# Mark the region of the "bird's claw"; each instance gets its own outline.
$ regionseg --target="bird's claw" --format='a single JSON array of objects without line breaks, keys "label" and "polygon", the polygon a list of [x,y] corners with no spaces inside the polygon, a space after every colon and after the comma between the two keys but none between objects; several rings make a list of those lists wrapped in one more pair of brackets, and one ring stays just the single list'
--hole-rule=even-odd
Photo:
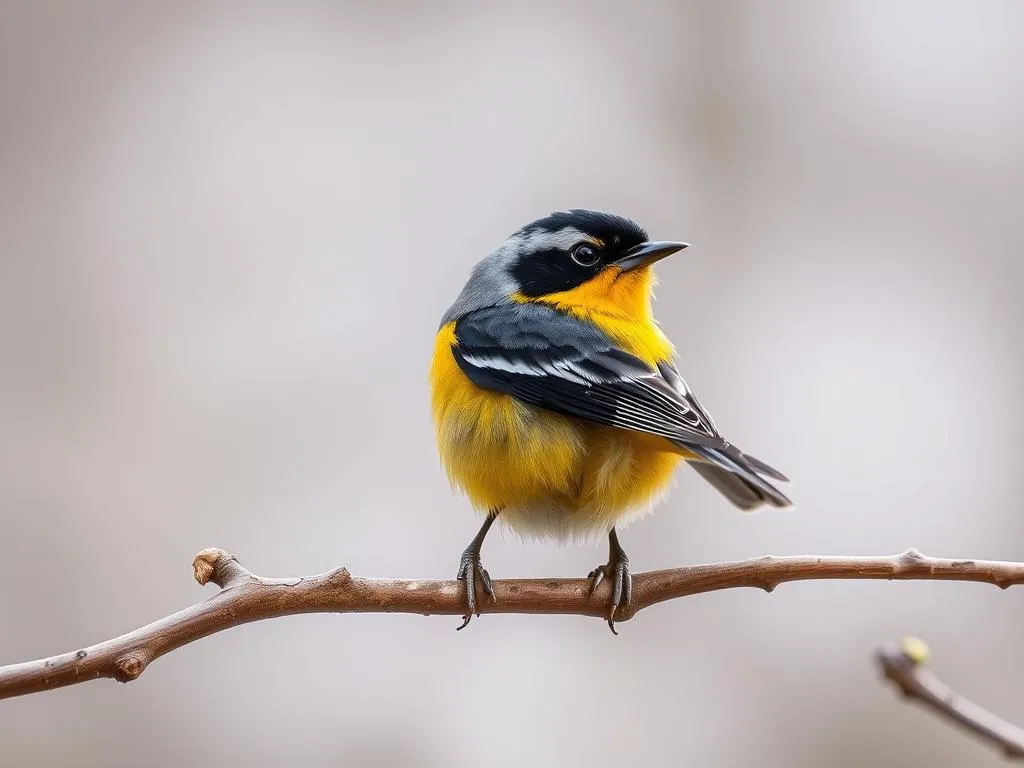
[{"label": "bird's claw", "polygon": [[612,586],[612,593],[608,618],[608,625],[613,634],[618,634],[614,623],[615,614],[620,607],[626,607],[631,603],[632,589],[632,579],[629,569],[628,559],[623,552],[620,557],[614,559],[608,563],[594,569],[588,576],[591,580],[591,587],[590,594],[593,595],[605,578],[610,579]]},{"label": "bird's claw", "polygon": [[456,579],[465,582],[467,614],[463,617],[463,622],[456,630],[461,630],[469,624],[474,614],[479,616],[479,611],[477,607],[476,592],[478,578],[485,594],[489,596],[492,602],[496,599],[491,580],[487,570],[482,566],[480,554],[469,549],[461,557],[459,570]]}]

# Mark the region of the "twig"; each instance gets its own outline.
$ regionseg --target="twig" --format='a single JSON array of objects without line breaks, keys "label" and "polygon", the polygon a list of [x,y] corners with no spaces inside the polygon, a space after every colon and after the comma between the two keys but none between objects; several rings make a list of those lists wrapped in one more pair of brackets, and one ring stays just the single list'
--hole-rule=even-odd
[{"label": "twig", "polygon": [[[254,575],[221,549],[207,549],[197,555],[193,563],[195,579],[202,585],[212,581],[222,590],[207,600],[114,639],[54,657],[0,667],[0,698],[19,696],[104,677],[126,682],[136,679],[154,659],[208,635],[250,622],[295,614],[387,612],[456,615],[464,614],[464,586],[456,581],[376,579],[356,578],[342,567],[310,578],[270,579]],[[766,557],[635,574],[631,604],[615,613],[618,622],[653,604],[693,594],[740,587],[755,587],[769,592],[782,582],[817,579],[922,579],[988,582],[1003,588],[1024,583],[1024,563],[929,558],[912,549],[899,555],[874,557]],[[480,607],[485,613],[558,614],[606,617],[610,586],[601,587],[591,596],[587,579],[495,580],[495,602],[486,602]]]},{"label": "twig", "polygon": [[959,695],[935,676],[925,666],[929,653],[927,646],[917,638],[906,638],[900,646],[892,643],[887,644],[877,651],[876,657],[884,675],[897,686],[905,697],[921,702],[926,707],[956,723],[998,747],[1008,759],[1024,759],[1024,730],[1002,719]]}]

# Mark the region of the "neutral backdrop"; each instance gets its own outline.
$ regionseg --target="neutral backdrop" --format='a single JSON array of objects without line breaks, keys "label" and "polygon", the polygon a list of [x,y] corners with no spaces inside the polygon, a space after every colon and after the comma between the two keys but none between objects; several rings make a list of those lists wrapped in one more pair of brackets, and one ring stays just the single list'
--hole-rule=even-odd
[{"label": "neutral backdrop", "polygon": [[[311,574],[343,564],[360,576],[449,577],[479,521],[448,485],[435,453],[425,380],[435,326],[475,262],[523,223],[566,206],[610,209],[639,219],[656,238],[688,240],[693,248],[661,266],[656,313],[679,348],[682,370],[731,440],[790,474],[796,509],[741,515],[687,469],[659,513],[627,528],[622,538],[638,571],[763,554],[888,554],[913,546],[936,556],[1024,559],[1023,440],[1024,3],[902,2],[372,3],[0,2],[0,664],[71,650],[135,627],[212,594],[192,582],[190,560],[201,547],[223,546],[263,575]],[[456,635],[457,618],[384,615],[295,617],[224,632],[161,659],[128,687],[107,680],[0,703],[0,763],[12,766],[652,766],[997,766],[998,755],[895,696],[879,682],[870,655],[878,643],[916,633],[931,642],[936,670],[965,694],[1022,723],[1024,592],[948,583],[805,582],[776,590],[715,593],[652,607],[612,636],[598,619],[487,615]],[[495,577],[582,576],[605,556],[603,547],[524,544],[507,532],[488,539],[484,560]]]}]

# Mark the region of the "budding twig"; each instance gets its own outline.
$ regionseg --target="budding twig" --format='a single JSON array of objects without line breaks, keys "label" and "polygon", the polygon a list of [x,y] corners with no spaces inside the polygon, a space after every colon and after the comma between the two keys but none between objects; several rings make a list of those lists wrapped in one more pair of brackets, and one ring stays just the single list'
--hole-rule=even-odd
[{"label": "budding twig", "polygon": [[922,640],[907,637],[900,645],[889,643],[879,649],[875,655],[884,675],[897,686],[904,696],[917,701],[934,712],[958,724],[1001,749],[1008,759],[1024,759],[1024,730],[1007,722],[959,695],[925,667],[930,652]]},{"label": "budding twig", "polygon": [[[112,678],[125,683],[138,678],[151,662],[169,652],[214,633],[249,622],[295,614],[383,612],[456,615],[464,614],[464,585],[454,580],[410,580],[357,578],[342,567],[310,578],[273,579],[256,576],[223,550],[207,549],[198,554],[193,563],[194,576],[200,584],[215,583],[222,589],[207,600],[121,636],[62,655],[0,667],[0,699],[28,694],[100,678]],[[618,622],[653,604],[698,593],[749,586],[769,591],[786,581],[830,579],[943,580],[986,582],[1004,588],[1024,582],[1024,563],[930,558],[910,549],[900,555],[873,557],[798,556],[757,558],[636,574],[633,578],[632,602],[615,613]],[[592,596],[588,579],[494,580],[495,602],[485,601],[480,607],[482,613],[563,614],[605,618],[611,585],[603,585]]]}]

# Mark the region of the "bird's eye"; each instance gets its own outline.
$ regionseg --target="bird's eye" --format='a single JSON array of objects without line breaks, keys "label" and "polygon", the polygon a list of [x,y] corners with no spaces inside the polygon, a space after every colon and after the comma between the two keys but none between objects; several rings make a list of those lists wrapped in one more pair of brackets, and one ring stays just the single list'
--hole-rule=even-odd
[{"label": "bird's eye", "polygon": [[570,252],[570,256],[574,262],[581,266],[590,267],[596,264],[599,260],[599,256],[595,249],[590,244],[582,243],[573,247]]}]

